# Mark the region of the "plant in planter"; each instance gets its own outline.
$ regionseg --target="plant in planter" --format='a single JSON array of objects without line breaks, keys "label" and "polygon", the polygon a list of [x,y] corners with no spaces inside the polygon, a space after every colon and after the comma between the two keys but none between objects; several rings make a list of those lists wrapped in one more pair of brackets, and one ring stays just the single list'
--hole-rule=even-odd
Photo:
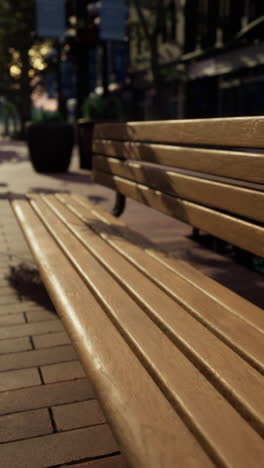
[{"label": "plant in planter", "polygon": [[27,140],[30,158],[33,166],[36,171],[42,173],[63,172],[67,172],[70,162],[75,139],[74,136],[74,129],[73,125],[65,121],[58,112],[50,112],[43,110],[39,110],[34,120],[27,125]]},{"label": "plant in planter", "polygon": [[119,121],[124,120],[124,114],[122,105],[120,99],[116,93],[109,94],[105,96],[97,95],[95,93],[91,93],[85,100],[82,108],[82,112],[84,117],[93,121]]},{"label": "plant in planter", "polygon": [[107,122],[124,120],[122,105],[118,97],[113,94],[106,96],[101,96],[91,93],[85,100],[82,109],[83,118],[78,120],[77,130],[80,161],[80,167],[83,169],[92,169],[92,141],[93,127],[95,122]]}]

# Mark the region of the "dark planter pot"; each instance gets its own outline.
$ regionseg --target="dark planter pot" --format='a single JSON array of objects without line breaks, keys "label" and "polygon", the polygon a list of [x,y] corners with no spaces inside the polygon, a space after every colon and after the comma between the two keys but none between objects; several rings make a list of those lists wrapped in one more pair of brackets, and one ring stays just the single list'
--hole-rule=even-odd
[{"label": "dark planter pot", "polygon": [[33,166],[36,171],[41,173],[64,172],[68,171],[74,144],[74,129],[72,125],[66,122],[50,121],[46,122],[29,123],[27,127],[27,140],[30,158]]},{"label": "dark planter pot", "polygon": [[83,119],[79,119],[77,122],[77,135],[79,152],[80,162],[80,169],[87,169],[92,170],[92,140],[94,124],[94,121]]}]

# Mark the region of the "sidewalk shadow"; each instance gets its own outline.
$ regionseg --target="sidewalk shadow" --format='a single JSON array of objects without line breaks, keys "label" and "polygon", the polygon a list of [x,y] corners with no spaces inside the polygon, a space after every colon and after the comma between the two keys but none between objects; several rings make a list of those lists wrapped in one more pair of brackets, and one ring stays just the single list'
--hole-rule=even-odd
[{"label": "sidewalk shadow", "polygon": [[99,203],[103,202],[107,200],[107,198],[99,195],[87,195],[88,200],[94,203],[95,204],[101,204]]},{"label": "sidewalk shadow", "polygon": [[0,193],[0,200],[10,200],[10,201],[14,199],[23,199],[25,198],[23,194],[19,193],[12,192],[6,191],[8,192],[4,192]]},{"label": "sidewalk shadow", "polygon": [[[40,187],[34,187],[30,189],[29,188],[28,193],[33,193],[47,195],[51,194],[50,195],[58,193],[65,194],[69,194],[72,192],[69,190],[62,190],[48,189]],[[102,203],[103,202],[107,200],[107,198],[99,195],[87,195],[86,198],[90,201],[96,204]],[[0,197],[1,199],[1,194]]]},{"label": "sidewalk shadow", "polygon": [[[71,192],[68,190],[52,189],[40,187],[35,187],[31,188],[27,191],[28,193],[43,194],[45,195],[59,193],[69,194]],[[24,196],[23,197],[24,199]]]},{"label": "sidewalk shadow", "polygon": [[1,148],[0,151],[0,164],[3,163],[11,163],[9,162],[16,163],[23,162],[27,160],[29,158],[25,155],[26,156],[22,155],[15,151],[1,151]]},{"label": "sidewalk shadow", "polygon": [[92,177],[89,173],[87,174],[80,173],[76,171],[69,171],[71,172],[67,172],[58,174],[53,173],[49,174],[49,177],[72,183],[90,184],[94,184]]},{"label": "sidewalk shadow", "polygon": [[43,307],[53,313],[56,314],[55,310],[43,284],[40,276],[38,270],[34,267],[24,262],[22,262],[15,266],[10,266],[9,274],[5,277],[9,282],[10,286],[15,289],[18,296],[23,300],[29,300],[35,302],[37,306]]}]

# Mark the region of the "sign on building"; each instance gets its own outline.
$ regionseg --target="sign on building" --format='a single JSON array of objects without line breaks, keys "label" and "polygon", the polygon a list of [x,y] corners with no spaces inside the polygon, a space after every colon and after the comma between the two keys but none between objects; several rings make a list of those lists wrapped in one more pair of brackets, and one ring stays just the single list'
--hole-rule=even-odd
[{"label": "sign on building", "polygon": [[113,40],[124,41],[126,38],[126,24],[127,20],[128,12],[127,0],[101,0],[101,9],[100,36],[101,40]]},{"label": "sign on building", "polygon": [[36,0],[37,27],[37,34],[39,37],[52,38],[60,38],[64,36],[66,27],[65,12],[65,0]]}]

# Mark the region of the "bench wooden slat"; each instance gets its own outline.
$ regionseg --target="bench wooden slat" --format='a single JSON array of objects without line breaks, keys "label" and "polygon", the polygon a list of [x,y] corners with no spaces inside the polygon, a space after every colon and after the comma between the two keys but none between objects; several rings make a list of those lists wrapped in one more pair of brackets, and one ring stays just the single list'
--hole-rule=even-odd
[{"label": "bench wooden slat", "polygon": [[264,192],[241,187],[235,185],[204,179],[197,178],[189,175],[173,172],[161,167],[152,167],[139,163],[129,162],[125,162],[112,158],[96,156],[93,161],[93,166],[94,170],[102,171],[110,174],[119,176],[139,183],[180,198],[190,200],[203,205],[215,208],[236,214],[259,221],[264,222]]},{"label": "bench wooden slat", "polygon": [[[107,415],[111,420],[117,437],[132,466],[146,468],[160,468],[162,463],[165,468],[173,468],[178,465],[193,468],[213,467],[214,463],[208,457],[200,445],[159,389],[98,303],[58,246],[27,202],[16,200],[13,204],[15,211],[30,245],[46,286],[82,359],[87,374],[91,379]],[[72,284],[79,294],[72,294]],[[102,330],[106,331],[102,340]],[[67,238],[71,243],[71,236]]]},{"label": "bench wooden slat", "polygon": [[98,171],[94,171],[94,180],[133,199],[158,210],[166,214],[174,217],[195,227],[203,230],[257,255],[264,256],[264,246],[263,242],[264,228],[205,207],[167,195],[143,185],[132,182],[118,176],[114,176]]},{"label": "bench wooden slat", "polygon": [[[258,372],[236,355],[221,341],[186,312],[168,296],[160,294],[159,288],[149,282],[149,277],[165,289],[164,284],[167,284],[166,290],[176,292],[176,302],[181,290],[182,297],[186,297],[185,305],[188,311],[188,299],[196,305],[196,309],[206,316],[208,310],[214,310],[214,315],[221,316],[219,331],[224,321],[227,336],[231,332],[231,343],[233,330],[240,348],[243,341],[246,345],[259,341],[259,351],[260,366],[264,373],[263,353],[263,336],[258,333],[246,333],[248,327],[238,319],[228,312],[211,301],[201,292],[189,287],[182,281],[177,285],[179,278],[151,257],[145,254],[143,250],[132,243],[126,241],[122,234],[108,226],[104,226],[92,212],[72,200],[72,196],[60,195],[58,197],[74,214],[78,216],[79,220],[56,202],[53,197],[45,197],[49,205],[69,228],[89,249],[92,253],[107,269],[122,286],[127,289],[134,298],[142,303],[142,307],[148,310],[153,319],[161,323],[161,327],[171,339],[175,341],[206,375],[210,376],[215,386],[221,387],[224,394],[229,396],[234,405],[240,409],[245,406],[245,413],[247,417],[261,433],[264,433],[264,399],[263,378]],[[114,254],[107,243],[116,249],[119,253]],[[140,271],[127,263],[128,258]],[[84,231],[83,224],[92,228]],[[120,252],[124,258],[119,256]]]},{"label": "bench wooden slat", "polygon": [[[204,291],[194,287],[182,277],[176,276],[167,268],[156,261],[153,257],[144,255],[144,250],[137,243],[132,235],[127,236],[123,229],[115,229],[103,224],[92,211],[88,211],[85,207],[66,195],[58,195],[58,199],[62,201],[98,234],[136,266],[143,273],[156,282],[159,286],[187,309],[199,320],[212,330],[233,348],[237,348],[239,353],[244,355],[245,359],[251,362],[264,374],[264,364],[263,360],[264,350],[264,335],[263,318],[259,325],[252,322],[249,309],[246,322],[244,316],[239,316],[239,310],[237,306],[232,313],[228,307],[228,299],[221,304],[206,294],[206,285]],[[117,255],[114,262],[113,252],[110,262],[107,254],[108,250],[104,243],[99,241],[98,236],[93,236],[90,231],[82,233],[83,225],[75,220],[71,229],[85,241],[85,237],[89,235],[89,249],[93,250],[93,254],[100,257],[100,261],[109,267],[117,280],[127,287],[130,283],[134,283],[137,276],[137,286],[129,287],[131,294],[135,294],[138,289],[142,293],[134,297],[149,297],[143,305],[148,308],[148,304],[152,304],[150,309],[154,311],[157,298],[155,291],[142,276],[133,269],[126,279],[125,272],[128,268],[121,257]],[[176,305],[167,300],[167,304],[163,304],[162,310],[169,310],[171,305],[173,311]],[[63,213],[67,218],[67,223],[71,224],[71,215]],[[92,237],[96,244],[100,243],[100,248],[93,244]],[[54,206],[55,200],[48,201]],[[61,207],[57,216],[63,211]],[[250,307],[250,303],[245,304]]]},{"label": "bench wooden slat", "polygon": [[[41,201],[34,201],[33,206],[60,246],[101,302],[112,320],[148,370],[175,407],[181,414],[186,423],[190,426],[202,444],[206,445],[212,457],[219,462],[229,464],[233,463],[233,466],[248,466],[249,460],[255,459],[255,463],[260,458],[263,448],[261,439],[215,389],[208,382],[199,371],[137,305],[111,276],[93,257],[68,229]],[[217,416],[221,413],[221,422]],[[232,446],[229,444],[232,436]],[[155,343],[159,343],[158,349]],[[147,332],[148,340],[145,339]]]},{"label": "bench wooden slat", "polygon": [[242,152],[226,150],[220,150],[200,148],[193,148],[155,144],[142,144],[134,142],[122,142],[110,140],[94,140],[93,145],[93,152],[96,154],[110,156],[122,159],[138,161],[144,161],[150,163],[168,166],[180,169],[236,179],[256,183],[264,184],[263,161],[264,155],[251,152]]},{"label": "bench wooden slat", "polygon": [[177,120],[146,122],[108,123],[95,125],[94,137],[98,139],[110,139],[126,141],[143,141],[165,143],[184,144],[241,147],[264,148],[264,117],[239,117],[237,118],[221,118],[186,120]]},{"label": "bench wooden slat", "polygon": [[[250,312],[251,304],[246,301],[247,311],[247,317],[239,315],[240,311],[238,307],[231,311],[228,306],[228,297],[222,304],[206,294],[206,285],[203,290],[193,286],[182,277],[174,275],[170,270],[150,256],[146,256],[134,237],[133,233],[129,235],[122,229],[114,229],[102,223],[96,216],[96,210],[88,211],[86,207],[66,195],[57,195],[58,199],[62,201],[98,234],[136,266],[143,273],[152,279],[179,303],[192,313],[196,318],[204,323],[227,343],[233,348],[237,347],[239,353],[245,355],[246,360],[253,361],[255,366],[264,372],[263,356],[264,352],[263,335],[264,331],[263,320],[256,323],[251,319]],[[90,238],[89,247],[95,256],[100,255],[100,261],[108,266],[119,282],[128,287],[129,281],[135,283],[136,272],[132,268],[133,274],[125,278],[126,264],[122,263],[122,259],[118,255],[114,264],[112,256],[111,262],[107,261],[107,246],[103,253],[98,252]],[[144,286],[144,277],[138,273],[137,286],[130,287],[130,291],[133,295],[137,289],[141,290],[140,298],[146,295],[148,298],[144,305],[152,303],[151,309],[155,310],[155,290],[147,292],[147,281]],[[72,229],[84,240],[86,235],[92,237],[92,232],[83,233],[76,220]],[[169,303],[161,310],[170,310]],[[66,222],[70,223],[69,213]],[[102,241],[100,249],[104,248]],[[99,241],[95,235],[97,245]],[[226,291],[222,286],[222,293]],[[53,200],[48,203],[55,204]],[[241,303],[245,301],[242,298]],[[262,311],[255,307],[260,312]]]},{"label": "bench wooden slat", "polygon": [[[259,330],[264,334],[263,310],[252,303],[241,297],[212,279],[203,274],[196,268],[182,260],[163,252],[148,239],[136,232],[131,230],[120,218],[113,217],[112,215],[101,209],[98,205],[94,205],[81,195],[72,194],[69,202],[71,206],[76,202],[81,205],[92,214],[115,229],[120,228],[120,235],[126,240],[134,245],[139,246],[147,254],[159,261],[164,267],[189,283],[190,286],[198,288],[204,294],[218,303],[228,310]],[[66,195],[61,194],[57,194],[57,199],[65,200]]]}]

